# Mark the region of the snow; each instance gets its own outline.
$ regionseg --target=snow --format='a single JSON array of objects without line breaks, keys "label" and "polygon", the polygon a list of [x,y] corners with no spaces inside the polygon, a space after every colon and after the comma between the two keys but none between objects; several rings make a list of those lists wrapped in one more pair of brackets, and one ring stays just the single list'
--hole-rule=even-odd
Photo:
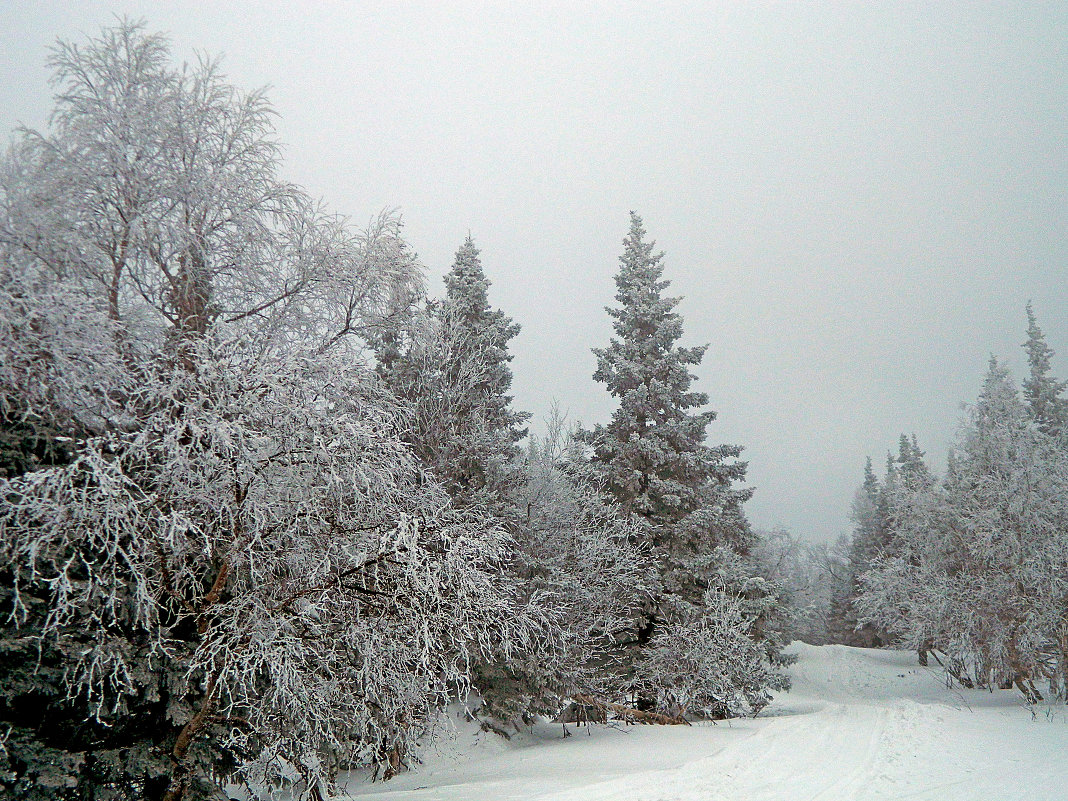
[{"label": "snow", "polygon": [[635,726],[616,728],[567,726],[572,736],[563,738],[561,724],[542,723],[508,741],[482,733],[461,720],[422,751],[420,766],[388,782],[370,783],[364,775],[353,775],[346,790],[354,799],[429,801],[582,800],[623,799],[630,801],[731,801],[894,799],[954,801],[1068,799],[1068,711],[1064,708],[1025,708],[1017,692],[948,689],[937,667],[920,668],[913,652],[793,644],[791,651],[800,657],[791,669],[794,690],[780,694],[760,718],[681,727]]}]

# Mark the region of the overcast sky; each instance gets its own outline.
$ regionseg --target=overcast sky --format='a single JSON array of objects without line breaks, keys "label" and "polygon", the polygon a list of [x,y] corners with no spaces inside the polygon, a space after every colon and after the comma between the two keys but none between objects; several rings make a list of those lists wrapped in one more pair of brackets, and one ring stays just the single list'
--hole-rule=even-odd
[{"label": "overcast sky", "polygon": [[409,239],[435,279],[444,273],[469,230],[481,249],[494,303],[524,327],[513,344],[516,405],[543,419],[553,398],[584,424],[607,421],[614,402],[592,377],[596,361],[588,349],[608,343],[614,276],[632,208],[663,251],[672,294],[684,296],[685,344],[711,343],[697,375],[719,417],[709,428],[710,441],[743,444],[756,494],[747,511],[758,527],[783,525],[803,537],[830,538],[849,529],[849,507],[867,455],[881,463],[901,432],[914,432],[939,470],[960,418],[960,402],[975,400],[990,353],[1003,357],[1022,378],[1026,300],[1032,299],[1063,378],[1068,370],[1068,3],[1022,4],[748,4],[404,3],[34,2],[0,0],[0,129],[44,126],[51,104],[45,49],[59,36],[78,39],[125,13],[170,34],[178,61],[201,51],[222,55],[230,81],[247,90],[268,85],[286,155],[285,175],[362,224],[385,206],[402,209]]}]

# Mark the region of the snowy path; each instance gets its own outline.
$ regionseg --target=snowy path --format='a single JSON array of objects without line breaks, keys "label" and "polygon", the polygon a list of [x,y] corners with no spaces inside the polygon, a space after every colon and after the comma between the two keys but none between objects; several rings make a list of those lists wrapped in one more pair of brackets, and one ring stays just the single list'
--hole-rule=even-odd
[{"label": "snowy path", "polygon": [[1013,692],[949,691],[934,672],[916,666],[914,653],[795,645],[800,658],[793,668],[794,690],[777,698],[766,717],[711,726],[679,727],[631,727],[621,731],[599,729],[562,739],[560,726],[539,727],[521,744],[506,744],[459,734],[452,742],[452,754],[429,755],[423,767],[386,784],[349,786],[349,791],[358,798],[452,801],[500,799],[670,801],[773,801],[936,799],[940,801],[1068,801],[1068,710],[1032,719]]}]

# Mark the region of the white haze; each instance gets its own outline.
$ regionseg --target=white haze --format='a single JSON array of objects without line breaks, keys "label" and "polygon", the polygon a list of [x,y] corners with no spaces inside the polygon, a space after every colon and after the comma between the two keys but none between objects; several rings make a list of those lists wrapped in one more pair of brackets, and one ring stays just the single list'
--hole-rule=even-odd
[{"label": "white haze", "polygon": [[938,467],[957,423],[960,401],[975,399],[991,351],[1023,375],[1024,305],[1030,298],[1056,356],[1053,372],[1068,378],[1068,6],[1060,2],[999,10],[977,3],[902,4],[650,5],[376,3],[38,3],[3,0],[0,4],[0,127],[43,126],[51,105],[44,51],[57,36],[78,39],[123,15],[146,18],[150,29],[170,32],[177,57],[222,53],[232,82],[249,89],[269,84],[290,177],[361,223],[385,206],[403,209],[408,237],[434,276],[443,274],[470,230],[494,285],[490,299],[524,326],[513,345],[516,405],[544,417],[553,398],[585,423],[607,420],[614,403],[591,377],[596,364],[588,348],[607,344],[614,275],[630,208],[638,211],[663,250],[673,293],[683,296],[687,343],[712,343],[697,373],[719,416],[709,438],[745,445],[756,495],[747,508],[757,526],[785,525],[800,535],[827,539],[849,528],[848,509],[867,454],[879,463],[902,431],[915,433]]}]

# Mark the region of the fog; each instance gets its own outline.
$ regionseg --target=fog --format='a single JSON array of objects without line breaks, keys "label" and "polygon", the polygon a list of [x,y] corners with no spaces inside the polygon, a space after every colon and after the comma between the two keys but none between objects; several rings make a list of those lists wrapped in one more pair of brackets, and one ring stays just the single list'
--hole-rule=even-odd
[{"label": "fog", "polygon": [[631,208],[663,250],[672,294],[681,296],[687,344],[711,343],[697,376],[719,418],[709,428],[710,441],[743,444],[756,494],[746,508],[754,524],[825,540],[849,529],[849,504],[868,455],[879,464],[902,432],[915,433],[939,470],[966,400],[975,400],[991,352],[1024,374],[1025,303],[1030,299],[1056,355],[1053,372],[1068,378],[1068,6],[1060,2],[1005,10],[972,3],[956,5],[785,4],[776,6],[608,4],[575,8],[574,4],[398,4],[39,3],[3,1],[0,46],[0,126],[44,126],[51,104],[45,49],[58,37],[79,39],[126,14],[170,35],[178,59],[225,53],[224,68],[234,83],[248,89],[269,85],[290,178],[361,223],[386,206],[403,210],[408,237],[437,283],[468,231],[480,247],[494,302],[524,327],[513,344],[516,406],[544,418],[553,400],[584,424],[607,421],[615,403],[592,377],[596,362],[589,348],[605,346],[612,331],[606,313]]}]

